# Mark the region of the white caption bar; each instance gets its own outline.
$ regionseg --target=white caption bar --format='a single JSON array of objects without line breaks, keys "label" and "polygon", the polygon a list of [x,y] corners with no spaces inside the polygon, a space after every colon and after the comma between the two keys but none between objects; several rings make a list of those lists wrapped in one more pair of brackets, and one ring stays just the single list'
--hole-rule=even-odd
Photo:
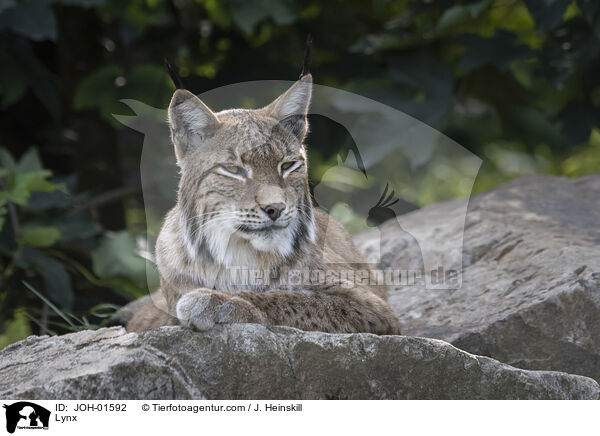
[{"label": "white caption bar", "polygon": [[60,401],[0,400],[3,405],[0,434],[39,435],[35,430],[43,430],[42,435],[119,435],[128,432],[139,435],[168,435],[239,434],[245,436],[327,434],[337,435],[412,434],[461,434],[512,435],[528,433],[535,434],[587,434],[591,431],[598,431],[597,422],[600,406],[599,401],[339,401],[220,401],[214,400],[166,401]]}]

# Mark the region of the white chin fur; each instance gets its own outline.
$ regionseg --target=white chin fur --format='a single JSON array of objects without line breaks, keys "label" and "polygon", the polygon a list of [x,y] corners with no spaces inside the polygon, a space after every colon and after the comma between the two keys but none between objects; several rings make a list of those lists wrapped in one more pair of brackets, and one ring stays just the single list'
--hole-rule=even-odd
[{"label": "white chin fur", "polygon": [[293,246],[292,248],[294,233],[291,226],[289,226],[284,229],[278,230],[274,233],[267,236],[255,235],[248,239],[252,247],[258,251],[278,254],[283,257],[287,257],[292,252]]},{"label": "white chin fur", "polygon": [[293,250],[294,227],[291,225],[268,235],[262,236],[258,234],[246,235],[235,231],[220,224],[211,225],[209,223],[203,233],[209,249],[212,255],[218,263],[230,267],[250,267],[261,264],[261,253],[270,253],[285,257],[291,254]]}]

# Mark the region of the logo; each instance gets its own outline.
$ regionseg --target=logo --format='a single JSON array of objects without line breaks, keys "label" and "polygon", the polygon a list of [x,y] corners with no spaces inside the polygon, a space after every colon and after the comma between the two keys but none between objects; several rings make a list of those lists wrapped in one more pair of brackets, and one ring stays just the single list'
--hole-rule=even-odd
[{"label": "logo", "polygon": [[34,403],[22,401],[24,402],[17,402],[10,405],[2,405],[6,410],[6,428],[9,433],[14,433],[16,429],[48,429],[50,416],[51,412],[45,408]]}]

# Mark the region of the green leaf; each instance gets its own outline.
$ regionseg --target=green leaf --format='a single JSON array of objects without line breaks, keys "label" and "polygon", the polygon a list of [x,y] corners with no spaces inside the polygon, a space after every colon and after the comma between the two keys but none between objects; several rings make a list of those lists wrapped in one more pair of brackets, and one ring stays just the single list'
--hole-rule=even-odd
[{"label": "green leaf", "polygon": [[2,84],[2,87],[12,86],[14,74],[21,78],[17,80],[16,86],[22,86],[23,79],[48,111],[55,119],[59,118],[61,111],[61,106],[57,90],[55,84],[55,78],[48,70],[44,64],[39,60],[33,50],[30,42],[22,37],[9,33],[0,38],[0,53],[5,51],[3,58],[10,58],[10,63],[12,71],[9,83]]},{"label": "green leaf", "polygon": [[36,148],[30,148],[17,163],[6,149],[0,148],[0,163],[3,167],[1,176],[7,177],[8,184],[7,189],[0,191],[0,199],[10,201],[23,206],[26,205],[33,191],[41,191],[48,192],[65,189],[60,185],[54,184],[47,180],[52,175],[51,171],[42,169],[42,164]]},{"label": "green leaf", "polygon": [[[57,184],[54,181],[52,182],[56,189],[50,192],[46,191],[33,191],[28,202],[28,208],[34,211],[39,212],[54,208],[66,208],[73,204],[74,200],[82,196],[73,196],[68,193],[63,185]],[[66,217],[62,216],[61,221]],[[61,223],[57,223],[58,226]]]},{"label": "green leaf", "polygon": [[245,33],[251,33],[257,24],[267,18],[272,18],[275,23],[282,25],[293,23],[299,16],[299,12],[296,3],[292,0],[260,0],[251,2],[243,0],[231,0],[231,13],[234,21]]},{"label": "green leaf", "polygon": [[542,32],[546,32],[555,28],[561,23],[563,16],[572,0],[523,0],[526,6],[533,18],[539,31]]},{"label": "green leaf", "polygon": [[16,163],[14,159],[9,151],[3,147],[0,147],[0,165],[2,168],[9,169],[13,169],[16,167]]},{"label": "green leaf", "polygon": [[27,82],[25,78],[22,74],[19,66],[12,57],[8,54],[7,50],[0,49],[0,65],[3,65],[0,69],[0,105],[2,108],[6,108],[19,100],[23,95],[27,87]]},{"label": "green leaf", "polygon": [[56,39],[56,25],[53,13],[49,6],[49,2],[44,0],[24,0],[11,7],[2,10],[0,14],[0,30],[4,29],[8,29],[34,40]]},{"label": "green leaf", "polygon": [[[98,109],[104,118],[115,125],[121,125],[113,118],[112,114],[120,112],[122,108],[120,101],[125,98],[139,100],[153,106],[164,106],[168,104],[174,88],[163,68],[152,65],[141,65],[134,68],[128,73],[124,72],[119,66],[111,65],[102,68],[86,78],[79,85],[75,94],[74,104],[76,109]],[[123,86],[116,86],[120,82]]]},{"label": "green leaf", "polygon": [[42,170],[34,172],[21,174],[15,174],[10,178],[8,191],[0,191],[0,198],[13,202],[20,205],[25,206],[27,203],[32,191],[54,191],[57,187],[47,180],[51,175],[51,172],[47,170]]},{"label": "green leaf", "polygon": [[296,21],[299,16],[299,12],[297,6],[294,1],[273,1],[267,1],[267,9],[269,10],[269,14],[273,19],[276,24],[283,25],[291,24]]},{"label": "green leaf", "polygon": [[58,228],[51,226],[39,226],[41,227],[24,228],[22,232],[21,241],[22,244],[36,247],[47,247],[51,246],[61,238],[61,233]]},{"label": "green leaf", "polygon": [[159,67],[147,64],[138,66],[131,71],[131,73],[126,75],[127,83],[121,94],[128,98],[135,99],[142,101],[146,104],[156,107],[165,107],[169,102],[175,88],[165,72],[163,67]]},{"label": "green leaf", "polygon": [[493,0],[484,0],[479,2],[467,4],[465,6],[468,10],[472,17],[476,17],[480,15],[488,6],[492,4]]},{"label": "green leaf", "polygon": [[98,108],[103,115],[109,115],[116,112],[119,107],[119,92],[115,82],[118,77],[123,76],[123,72],[121,68],[115,65],[108,65],[96,71],[82,81],[77,88],[74,99],[74,103],[75,109],[93,109]]},{"label": "green leaf", "polygon": [[464,22],[471,18],[471,14],[467,8],[463,5],[458,4],[451,7],[445,10],[437,24],[437,31],[444,31],[448,29]]},{"label": "green leaf", "polygon": [[69,241],[77,239],[87,239],[101,232],[102,228],[89,217],[81,215],[69,215],[65,216],[61,216],[59,221],[54,224],[60,229],[63,241]]},{"label": "green leaf", "polygon": [[4,333],[0,337],[0,350],[6,346],[30,336],[32,334],[24,308],[19,308],[14,311],[13,319],[4,323]]},{"label": "green leaf", "polygon": [[42,277],[44,285],[45,294],[53,301],[65,308],[72,308],[75,298],[75,296],[71,285],[71,281],[63,263],[53,258],[48,256],[36,248],[26,246],[23,250],[21,262],[27,267],[32,269]]},{"label": "green leaf", "polygon": [[464,4],[457,4],[445,9],[436,26],[438,32],[444,31],[450,28],[469,21],[479,16],[490,4],[492,0],[484,0],[476,3]]},{"label": "green leaf", "polygon": [[38,152],[36,148],[32,147],[21,157],[17,166],[17,171],[22,173],[38,171],[43,169],[40,157]]},{"label": "green leaf", "polygon": [[113,235],[105,237],[92,256],[94,273],[101,278],[108,278],[116,276],[121,276],[133,278],[136,282],[141,283],[145,281],[146,275],[146,260],[136,254],[136,242],[135,237],[126,231],[122,231]]},{"label": "green leaf", "polygon": [[255,5],[249,2],[232,1],[233,4],[231,12],[235,24],[241,28],[246,33],[251,33],[256,25],[257,24],[268,16],[268,11],[265,10],[259,7],[255,7]]},{"label": "green leaf", "polygon": [[[33,211],[40,212],[50,209],[55,208],[65,209],[73,205],[77,201],[81,201],[88,196],[84,193],[74,195],[69,192],[75,188],[75,175],[72,176],[53,178],[51,182],[55,189],[51,191],[32,191],[28,203],[28,208]],[[68,222],[70,220],[63,214],[55,225],[61,227],[62,223]],[[66,233],[61,231],[63,235]]]}]

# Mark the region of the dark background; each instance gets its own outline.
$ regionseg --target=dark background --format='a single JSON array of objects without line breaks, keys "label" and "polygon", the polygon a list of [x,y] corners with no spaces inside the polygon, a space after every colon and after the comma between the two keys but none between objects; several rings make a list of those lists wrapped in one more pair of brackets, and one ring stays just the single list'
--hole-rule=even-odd
[{"label": "dark background", "polygon": [[[134,99],[165,109],[174,88],[163,68],[163,58],[168,58],[188,89],[197,94],[223,85],[252,80],[295,80],[300,72],[307,33],[314,39],[312,70],[316,83],[353,91],[395,107],[439,130],[485,160],[475,184],[476,193],[523,174],[548,173],[574,177],[600,171],[600,2],[593,0],[376,1],[216,0],[5,0],[0,3],[0,177],[0,348],[33,333],[56,333],[99,326],[117,306],[145,293],[144,261],[135,254],[146,229],[139,177],[139,164],[143,136],[119,124],[111,115],[132,113],[119,99]],[[348,139],[344,128],[314,116],[309,146],[314,179],[318,179]],[[414,206],[437,200],[429,197]]]}]

